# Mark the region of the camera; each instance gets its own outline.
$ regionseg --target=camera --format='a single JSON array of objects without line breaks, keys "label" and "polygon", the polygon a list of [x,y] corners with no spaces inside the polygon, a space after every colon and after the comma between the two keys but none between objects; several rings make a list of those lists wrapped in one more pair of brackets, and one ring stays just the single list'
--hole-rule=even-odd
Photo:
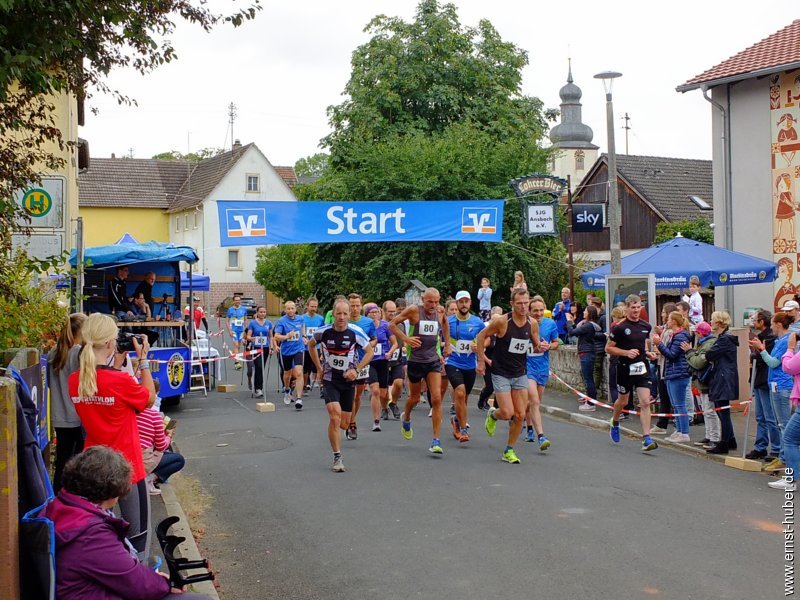
[{"label": "camera", "polygon": [[142,334],[135,334],[123,331],[119,331],[117,339],[117,348],[119,352],[129,352],[134,350],[133,338],[136,338],[139,344],[143,346],[146,336]]}]

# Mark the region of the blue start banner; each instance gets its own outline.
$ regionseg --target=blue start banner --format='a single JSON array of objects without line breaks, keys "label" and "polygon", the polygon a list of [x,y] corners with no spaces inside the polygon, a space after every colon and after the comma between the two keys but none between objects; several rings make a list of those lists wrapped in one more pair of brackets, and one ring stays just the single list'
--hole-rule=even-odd
[{"label": "blue start banner", "polygon": [[497,242],[502,241],[503,200],[459,201],[334,202],[258,201],[217,201],[220,227],[220,244],[224,246],[348,242],[395,242],[440,241]]}]

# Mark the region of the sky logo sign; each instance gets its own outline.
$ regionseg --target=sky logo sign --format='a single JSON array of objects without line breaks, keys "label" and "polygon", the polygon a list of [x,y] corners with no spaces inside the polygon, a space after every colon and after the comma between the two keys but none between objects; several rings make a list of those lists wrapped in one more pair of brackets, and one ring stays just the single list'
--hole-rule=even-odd
[{"label": "sky logo sign", "polygon": [[493,208],[465,208],[462,209],[462,216],[461,233],[494,234],[497,230],[497,209]]},{"label": "sky logo sign", "polygon": [[266,236],[266,212],[264,208],[255,208],[251,209],[226,209],[226,218],[228,233],[228,237],[237,237],[242,238]]}]

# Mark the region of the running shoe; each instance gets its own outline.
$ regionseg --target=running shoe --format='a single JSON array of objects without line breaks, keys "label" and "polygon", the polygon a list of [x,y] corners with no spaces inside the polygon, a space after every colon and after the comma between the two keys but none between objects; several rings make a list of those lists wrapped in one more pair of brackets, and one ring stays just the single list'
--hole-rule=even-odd
[{"label": "running shoe", "polygon": [[311,391],[312,387],[309,383],[308,385],[305,385],[304,390],[305,391]]},{"label": "running shoe", "polygon": [[443,454],[443,450],[440,444],[440,440],[438,438],[434,438],[429,449],[429,452],[435,454],[439,454],[439,455]]},{"label": "running shoe", "polygon": [[493,418],[493,416],[497,409],[493,408],[488,412],[485,422],[485,429],[489,437],[493,437],[495,435],[497,424],[497,420]]},{"label": "running shoe", "polygon": [[292,397],[290,391],[286,389],[284,389],[284,394],[283,401],[285,405],[289,405],[292,401]]},{"label": "running shoe", "polygon": [[786,492],[792,492],[796,491],[796,485],[792,482],[790,482],[783,478],[770,482],[768,482],[768,486],[773,489],[777,489]]},{"label": "running shoe", "polygon": [[589,402],[586,402],[581,404],[578,408],[579,411],[584,412],[592,412],[596,411],[596,409],[595,405]]},{"label": "running shoe", "polygon": [[335,472],[344,472],[345,468],[341,457],[336,457],[338,458],[335,458],[333,463],[332,470]]},{"label": "running shoe", "polygon": [[298,399],[295,404],[295,409],[298,411],[302,410],[303,406],[303,404],[302,399]]},{"label": "running shoe", "polygon": [[400,420],[401,418],[401,414],[398,406],[396,402],[392,402],[389,406],[390,409],[395,420]]},{"label": "running shoe", "polygon": [[528,429],[527,432],[525,440],[527,442],[534,442],[536,441],[536,437],[535,432],[533,429]]},{"label": "running shoe", "polygon": [[388,420],[389,417],[387,408],[385,408],[381,410],[381,413],[380,418],[383,420]]},{"label": "running shoe", "polygon": [[453,435],[456,440],[460,440],[461,432],[457,417],[453,416],[450,419],[453,432]]},{"label": "running shoe", "polygon": [[411,440],[413,436],[413,431],[411,425],[411,421],[402,421],[402,431],[403,437],[407,440]]},{"label": "running shoe", "polygon": [[255,396],[256,398],[260,398],[264,395],[262,390],[256,390],[255,392]]},{"label": "running shoe", "polygon": [[[657,426],[652,426],[650,432],[652,436],[654,434],[659,435],[666,434],[668,430]],[[705,439],[705,443],[709,440]]]},{"label": "running shoe", "polygon": [[619,425],[614,426],[613,421],[613,417],[610,422],[610,428],[609,432],[611,440],[615,443],[619,443],[621,438]]},{"label": "running shoe", "polygon": [[771,473],[776,473],[785,469],[785,464],[778,458],[776,458],[763,467],[763,471]]},{"label": "running shoe", "polygon": [[358,436],[357,431],[357,429],[354,423],[350,425],[350,426],[346,432],[346,438],[352,440],[356,440]]},{"label": "running shoe", "polygon": [[543,434],[538,436],[539,448],[540,452],[545,452],[551,445],[551,443],[547,437]]},{"label": "running shoe", "polygon": [[432,407],[429,411],[428,415],[427,415],[430,419],[432,416]]},{"label": "running shoe", "polygon": [[238,361],[238,358],[234,364],[234,369],[237,370],[242,370],[242,363]]},{"label": "running shoe", "polygon": [[373,424],[372,431],[375,432],[380,432],[381,430],[380,422],[379,420],[375,420]]},{"label": "running shoe", "polygon": [[646,452],[651,451],[659,447],[657,444],[649,435],[644,438],[642,444],[642,451]]},{"label": "running shoe", "polygon": [[468,429],[465,428],[461,430],[459,439],[457,440],[461,443],[466,443],[470,441]]},{"label": "running shoe", "polygon": [[520,464],[521,462],[517,456],[513,448],[512,448],[505,451],[502,457],[502,460],[511,464]]}]

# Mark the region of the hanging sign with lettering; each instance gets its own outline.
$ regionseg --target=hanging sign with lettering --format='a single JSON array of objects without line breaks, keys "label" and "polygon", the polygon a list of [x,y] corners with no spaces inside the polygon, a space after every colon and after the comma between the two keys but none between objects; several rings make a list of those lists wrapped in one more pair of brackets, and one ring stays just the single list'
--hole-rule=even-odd
[{"label": "hanging sign with lettering", "polygon": [[497,242],[502,241],[503,200],[361,202],[233,201],[221,200],[217,202],[220,227],[220,244],[227,246],[346,242],[375,242],[454,241]]}]

